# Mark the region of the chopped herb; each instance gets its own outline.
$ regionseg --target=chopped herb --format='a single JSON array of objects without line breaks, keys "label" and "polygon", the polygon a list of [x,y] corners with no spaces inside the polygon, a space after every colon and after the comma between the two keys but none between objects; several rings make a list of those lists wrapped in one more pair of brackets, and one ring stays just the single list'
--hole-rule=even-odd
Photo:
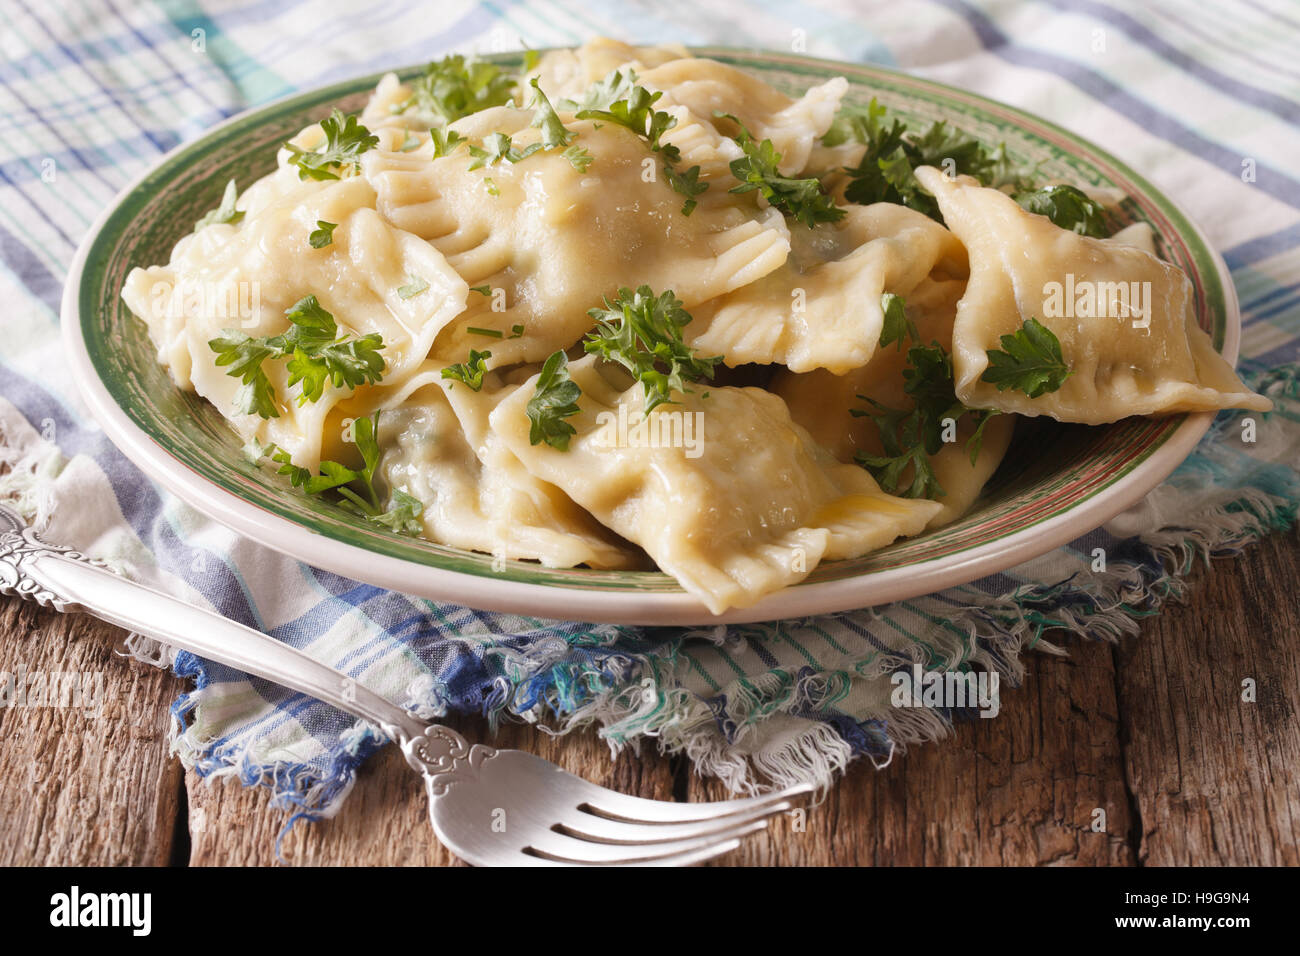
[{"label": "chopped herb", "polygon": [[647,415],[660,404],[672,402],[672,391],[689,392],[686,383],[711,379],[722,356],[698,358],[684,341],[682,330],[693,319],[670,289],[657,296],[647,285],[634,291],[621,287],[613,303],[605,300],[604,307],[590,310],[588,314],[597,321],[596,328],[589,332],[583,343],[585,351],[621,365],[643,383]]},{"label": "chopped herb", "polygon": [[208,212],[195,223],[194,232],[199,231],[207,226],[217,223],[237,224],[246,216],[243,211],[236,209],[237,189],[235,179],[227,181],[219,206]]},{"label": "chopped herb", "polygon": [[378,143],[378,137],[374,135],[352,115],[345,116],[337,109],[319,123],[326,138],[323,146],[313,150],[304,150],[290,143],[285,144],[291,154],[289,162],[297,166],[300,179],[331,180],[340,178],[340,172],[356,171],[360,156]]},{"label": "chopped herb", "polygon": [[757,141],[735,115],[719,112],[714,115],[729,119],[739,127],[739,134],[733,138],[745,155],[730,162],[730,171],[741,184],[728,191],[732,193],[742,193],[757,190],[766,201],[785,215],[810,227],[822,222],[836,222],[845,215],[845,211],[837,206],[816,178],[793,179],[780,175],[778,167],[781,157],[770,140]]},{"label": "chopped herb", "polygon": [[472,334],[500,339],[504,337],[504,333],[498,330],[475,327],[467,327],[465,332]]},{"label": "chopped herb", "polygon": [[379,333],[371,333],[359,338],[338,337],[338,328],[333,316],[321,306],[314,295],[308,295],[285,311],[292,327],[279,336],[255,338],[233,329],[224,330],[223,336],[209,340],[209,347],[217,353],[216,366],[229,367],[227,373],[243,382],[235,400],[241,412],[267,418],[279,417],[273,390],[261,364],[268,358],[288,358],[289,386],[302,382],[298,405],[320,399],[326,381],[338,388],[372,384],[381,378],[385,363],[379,352],[385,347]]},{"label": "chopped herb", "polygon": [[978,457],[987,420],[998,413],[993,410],[975,410],[967,408],[956,397],[951,358],[939,343],[933,341],[929,346],[915,345],[909,348],[903,376],[905,393],[914,401],[911,410],[891,408],[864,396],[858,396],[870,405],[870,409],[852,409],[851,415],[871,418],[879,432],[883,454],[873,455],[861,452],[855,456],[857,462],[867,469],[886,492],[904,497],[938,499],[946,494],[929,459],[942,449],[945,423],[950,421],[955,425],[964,415],[972,415],[976,428],[965,444],[973,467]]},{"label": "chopped herb", "polygon": [[942,223],[936,200],[915,180],[914,169],[923,165],[933,166],[951,175],[970,175],[986,186],[1010,185],[1018,190],[1026,185],[1025,177],[1015,170],[1002,144],[991,150],[942,121],[934,122],[921,134],[910,133],[902,119],[893,116],[886,122],[887,110],[873,98],[866,108],[854,105],[845,105],[822,141],[826,146],[852,142],[865,144],[867,149],[857,166],[845,168],[851,179],[845,191],[845,199],[860,204],[887,202],[906,205]]},{"label": "chopped herb", "polygon": [[1096,238],[1102,238],[1107,235],[1103,207],[1076,187],[1068,185],[1055,185],[1028,192],[1021,192],[1014,195],[1016,202],[1029,212],[1047,216],[1057,226]]},{"label": "chopped herb", "polygon": [[420,144],[419,138],[413,135],[409,130],[405,130],[402,143],[398,145],[397,152],[407,152],[412,151],[418,148]]},{"label": "chopped herb", "polygon": [[576,114],[586,111],[607,111],[616,101],[629,99],[636,84],[636,72],[630,68],[625,72],[619,69],[612,70],[600,81],[591,85],[578,100],[568,99],[559,101],[559,106]]},{"label": "chopped herb", "polygon": [[479,293],[485,296],[491,296],[491,286],[486,284],[479,286],[471,287],[470,291]]},{"label": "chopped herb", "polygon": [[902,350],[905,339],[909,338],[919,342],[919,334],[915,324],[906,316],[906,307],[903,298],[892,293],[884,293],[881,297],[881,307],[883,314],[882,331],[879,340],[879,345],[882,349],[892,343],[897,343],[896,350]]},{"label": "chopped herb", "polygon": [[379,496],[374,486],[374,476],[379,460],[377,433],[379,412],[373,416],[356,419],[352,425],[354,438],[362,459],[362,468],[358,470],[330,460],[320,462],[320,474],[313,475],[309,469],[293,464],[288,452],[272,444],[259,450],[279,465],[277,473],[289,478],[291,485],[313,495],[334,491],[338,505],[375,523],[389,528],[398,533],[417,535],[423,530],[418,520],[423,507],[420,501],[402,490],[395,490],[386,509],[380,507]]},{"label": "chopped herb", "polygon": [[562,155],[570,164],[575,170],[581,173],[585,173],[594,160],[591,155],[585,148],[575,144],[568,147]]},{"label": "chopped herb", "polygon": [[469,152],[473,158],[469,166],[470,170],[492,165],[504,160],[515,164],[543,148],[540,143],[534,143],[521,150],[513,146],[511,137],[498,131],[486,136],[482,146],[469,145]]},{"label": "chopped herb", "polygon": [[490,195],[496,197],[500,195],[500,191],[495,182],[491,177],[484,177],[484,183],[489,194]]},{"label": "chopped herb", "polygon": [[332,244],[333,229],[337,228],[337,223],[327,222],[329,221],[317,220],[317,229],[309,233],[309,243],[312,248],[319,249]]},{"label": "chopped herb", "polygon": [[439,158],[447,156],[467,140],[456,131],[438,127],[430,128],[430,134],[433,147],[433,158]]},{"label": "chopped herb", "polygon": [[564,126],[539,84],[538,78],[534,77],[529,83],[534,91],[533,97],[529,105],[534,109],[534,115],[530,125],[541,130],[541,140],[542,148],[547,150],[567,147],[578,134]]},{"label": "chopped herb", "polygon": [[515,78],[496,64],[454,54],[426,64],[424,75],[410,82],[411,96],[393,107],[393,112],[402,113],[412,110],[432,118],[443,125],[490,107],[508,104],[513,97],[516,84]]},{"label": "chopped herb", "polygon": [[471,348],[467,362],[463,363],[457,363],[442,369],[441,378],[448,379],[461,382],[474,391],[481,390],[486,372],[486,359],[492,356],[490,351],[478,351]]},{"label": "chopped herb", "polygon": [[408,276],[409,283],[398,288],[397,291],[398,297],[404,300],[422,293],[429,288],[429,284],[427,280],[417,276]]},{"label": "chopped herb", "polygon": [[525,328],[523,324],[514,324],[511,328],[511,332],[510,339],[515,339],[523,336]]},{"label": "chopped herb", "polygon": [[979,379],[995,385],[999,391],[1014,389],[1022,392],[1032,399],[1059,389],[1072,371],[1064,361],[1059,340],[1050,330],[1031,317],[1013,334],[1000,336],[1002,350],[987,350],[989,365]]},{"label": "chopped herb", "polygon": [[540,373],[532,396],[527,403],[525,410],[531,424],[529,440],[533,446],[544,442],[562,451],[567,451],[571,438],[577,430],[564,419],[578,413],[577,399],[581,396],[581,388],[569,377],[567,356],[563,350],[557,350],[547,358]]}]

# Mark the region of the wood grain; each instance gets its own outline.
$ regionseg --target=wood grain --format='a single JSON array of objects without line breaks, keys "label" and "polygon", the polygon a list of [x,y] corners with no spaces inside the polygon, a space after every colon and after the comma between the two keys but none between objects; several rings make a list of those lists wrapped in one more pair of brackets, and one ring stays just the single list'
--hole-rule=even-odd
[{"label": "wood grain", "polygon": [[168,752],[168,702],[182,690],[182,683],[165,671],[114,655],[114,650],[124,633],[90,618],[43,611],[32,604],[11,599],[0,602],[0,682],[10,675],[27,683],[35,675],[73,675],[94,685],[95,675],[102,675],[103,693],[99,708],[37,706],[34,701],[0,710],[0,862],[6,865],[163,865],[171,861],[175,825],[183,802],[181,768]]},{"label": "wood grain", "polygon": [[[1110,645],[1075,645],[1067,659],[1033,655],[1022,688],[1004,688],[1000,716],[959,725],[949,740],[913,748],[881,772],[862,762],[802,819],[792,814],[718,863],[734,865],[1040,864],[1045,865],[1300,863],[1300,536],[1290,532],[1193,573],[1190,600],[1145,623],[1141,637]],[[443,865],[456,862],[432,839],[419,782],[392,747],[366,765],[338,817],[290,830],[276,859],[275,843],[288,815],[268,806],[266,791],[184,774],[166,752],[167,707],[181,687],[175,678],[111,654],[122,633],[90,619],[61,616],[10,600],[0,603],[0,671],[103,672],[107,705],[98,719],[68,708],[6,708],[0,714],[0,864],[189,863],[196,865]],[[723,790],[648,746],[611,761],[607,746],[592,733],[553,739],[528,726],[508,725],[493,742],[528,749],[605,786],[659,799],[717,799]],[[484,721],[463,718],[453,725],[473,738],[488,739]],[[1242,701],[1242,680],[1256,681],[1257,700]],[[1105,812],[1104,830],[1095,829],[1098,809]]]}]

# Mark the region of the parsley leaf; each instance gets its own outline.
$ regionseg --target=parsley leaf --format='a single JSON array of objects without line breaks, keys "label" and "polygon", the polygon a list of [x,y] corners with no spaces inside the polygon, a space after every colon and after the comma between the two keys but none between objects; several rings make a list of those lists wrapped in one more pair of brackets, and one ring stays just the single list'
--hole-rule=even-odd
[{"label": "parsley leaf", "polygon": [[393,107],[393,112],[402,113],[412,110],[435,119],[441,126],[489,107],[504,105],[512,100],[516,83],[515,78],[496,64],[455,54],[427,64],[423,75],[410,83],[411,96]]},{"label": "parsley leaf", "polygon": [[567,356],[563,350],[557,350],[548,357],[540,373],[532,396],[527,403],[525,410],[530,422],[530,444],[536,445],[544,442],[562,451],[567,451],[571,438],[577,430],[564,419],[578,413],[577,399],[581,396],[581,388],[569,377]]},{"label": "parsley leaf", "polygon": [[227,181],[219,206],[208,212],[195,223],[194,232],[197,232],[209,225],[217,223],[237,224],[244,218],[245,212],[236,209],[237,189],[235,179]]},{"label": "parsley leaf", "polygon": [[794,179],[782,176],[777,169],[781,157],[770,140],[756,141],[750,132],[734,115],[718,112],[716,116],[725,117],[737,125],[741,131],[733,138],[745,155],[730,162],[730,171],[741,184],[728,191],[732,193],[742,193],[757,190],[770,205],[778,209],[785,215],[811,227],[820,222],[834,222],[844,217],[845,211],[837,206],[816,178]]},{"label": "parsley leaf", "polygon": [[952,175],[970,175],[986,186],[1010,185],[1018,190],[1026,187],[1026,179],[1015,170],[1002,144],[992,150],[942,121],[933,122],[922,134],[912,133],[901,119],[888,116],[888,111],[873,98],[866,108],[850,104],[843,108],[822,140],[826,146],[852,142],[865,144],[867,148],[857,166],[844,168],[850,177],[844,198],[859,204],[890,202],[908,206],[942,223],[936,200],[915,179],[914,168],[924,165],[932,166]]},{"label": "parsley leaf", "polygon": [[373,480],[380,456],[377,440],[378,411],[374,416],[355,420],[352,427],[355,442],[362,459],[362,467],[358,470],[334,461],[325,460],[320,463],[320,474],[313,474],[309,469],[293,464],[288,452],[273,445],[258,448],[259,453],[268,456],[278,465],[277,474],[288,477],[292,486],[315,496],[333,492],[336,503],[350,511],[398,533],[417,535],[423,530],[418,519],[423,509],[421,502],[401,489],[394,490],[386,509],[381,509]]},{"label": "parsley leaf", "polygon": [[304,150],[290,143],[285,144],[291,154],[289,162],[297,166],[300,179],[329,180],[340,179],[340,172],[355,171],[361,155],[378,143],[378,137],[370,133],[369,129],[359,123],[355,115],[344,116],[337,108],[319,124],[326,137],[323,145],[313,150]]},{"label": "parsley leaf", "polygon": [[580,99],[567,99],[559,101],[559,107],[576,113],[589,110],[608,110],[616,101],[628,99],[636,85],[636,72],[630,68],[625,73],[619,69],[612,70],[601,80],[589,86]]},{"label": "parsley leaf", "polygon": [[613,304],[606,299],[603,308],[592,309],[587,313],[598,323],[583,341],[585,351],[621,365],[643,383],[647,415],[660,404],[672,402],[672,391],[690,392],[685,383],[712,379],[715,366],[722,360],[721,356],[698,358],[683,339],[682,329],[693,319],[670,289],[657,296],[648,286],[641,286],[634,292],[626,287],[620,288]]},{"label": "parsley leaf", "polygon": [[209,340],[209,347],[217,353],[216,366],[228,368],[227,374],[239,378],[242,384],[235,400],[242,413],[268,418],[279,417],[273,389],[262,367],[264,360],[271,358],[288,358],[289,385],[304,383],[297,404],[319,400],[328,381],[335,387],[355,387],[378,382],[386,365],[379,353],[384,347],[381,336],[375,332],[356,339],[336,338],[338,331],[333,315],[322,307],[314,295],[308,295],[285,311],[292,327],[279,336],[253,338],[237,330],[224,330],[223,336]]},{"label": "parsley leaf", "polygon": [[218,354],[215,363],[219,368],[229,366],[227,374],[239,378],[242,384],[235,397],[236,408],[243,414],[256,414],[263,418],[275,418],[280,416],[275,403],[274,391],[262,367],[263,359],[281,354],[277,350],[267,345],[264,340],[252,338],[239,330],[227,329],[222,336],[209,340],[209,347]]},{"label": "parsley leaf", "polygon": [[[871,408],[850,410],[853,416],[871,418],[879,433],[882,455],[859,452],[854,459],[868,470],[886,492],[904,497],[938,499],[946,494],[929,459],[943,448],[945,428],[956,426],[963,416],[972,415],[975,427],[965,445],[973,467],[982,445],[984,426],[998,411],[968,409],[956,396],[951,357],[937,341],[927,345],[915,345],[908,349],[906,366],[903,371],[904,391],[913,401],[912,409],[893,409],[865,396],[860,396]],[[902,300],[894,296],[898,303],[884,307],[887,314],[893,309],[896,315],[892,331],[916,339],[915,329],[906,321]],[[888,344],[882,334],[881,345]]]},{"label": "parsley leaf", "polygon": [[1047,216],[1055,225],[1084,235],[1100,238],[1107,236],[1103,207],[1076,187],[1062,184],[1027,192],[1021,192],[1014,195],[1016,202],[1029,212]]},{"label": "parsley leaf", "polygon": [[533,77],[530,84],[534,92],[530,105],[535,111],[530,125],[541,130],[542,134],[541,140],[542,148],[547,150],[567,147],[578,134],[564,126],[547,97],[540,87],[538,77]]},{"label": "parsley leaf", "polygon": [[409,283],[398,287],[397,291],[398,297],[404,300],[422,293],[429,288],[429,284],[427,280],[417,276],[408,276]]},{"label": "parsley leaf", "polygon": [[434,158],[439,158],[447,156],[467,140],[456,131],[438,127],[430,128],[430,133]]},{"label": "parsley leaf", "polygon": [[468,147],[473,159],[468,168],[472,170],[498,163],[503,159],[513,163],[519,162],[542,149],[542,143],[533,143],[521,150],[513,146],[511,137],[501,132],[495,132],[485,137],[481,147],[472,145]]},{"label": "parsley leaf", "polygon": [[463,383],[472,390],[476,392],[481,390],[486,369],[485,360],[492,356],[490,351],[478,351],[471,348],[467,362],[454,364],[441,369],[441,378],[455,380]]},{"label": "parsley leaf", "polygon": [[907,317],[904,299],[892,293],[884,293],[881,297],[881,307],[883,314],[882,330],[879,339],[879,345],[882,349],[892,343],[897,343],[896,349],[901,352],[905,338],[910,338],[914,341],[919,341],[919,333],[914,323]]},{"label": "parsley leaf", "polygon": [[331,244],[333,240],[332,235],[334,230],[339,224],[321,220],[317,220],[317,229],[309,233],[309,243],[312,248],[320,249]]},{"label": "parsley leaf", "polygon": [[1000,336],[1002,350],[986,350],[990,365],[981,376],[980,380],[996,385],[998,391],[1013,389],[1023,392],[1031,399],[1059,389],[1072,372],[1063,358],[1059,339],[1032,316],[1013,334]]}]

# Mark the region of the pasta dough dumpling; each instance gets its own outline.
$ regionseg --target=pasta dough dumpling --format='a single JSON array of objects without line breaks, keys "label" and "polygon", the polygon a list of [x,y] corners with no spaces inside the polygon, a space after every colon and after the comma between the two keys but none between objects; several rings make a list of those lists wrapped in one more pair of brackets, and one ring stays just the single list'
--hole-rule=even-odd
[{"label": "pasta dough dumpling", "polygon": [[559,487],[605,525],[642,547],[656,563],[715,613],[752,604],[766,594],[801,580],[823,559],[850,558],[887,545],[898,537],[917,533],[941,507],[934,502],[902,499],[884,494],[863,468],[839,463],[792,420],[781,398],[760,389],[722,387],[680,396],[680,404],[659,406],[645,418],[643,390],[612,367],[598,368],[594,355],[569,366],[572,379],[582,390],[579,414],[567,420],[576,430],[567,450],[530,442],[530,422],[525,411],[537,379],[530,379],[494,410],[490,426],[533,474]]},{"label": "pasta dough dumpling", "polygon": [[966,274],[965,252],[952,234],[928,217],[899,205],[883,203],[848,208],[842,221],[810,229],[797,225],[791,230],[795,250],[786,263],[763,278],[697,308],[687,334],[693,347],[705,353],[722,355],[727,365],[781,363],[796,373],[822,367],[840,375],[869,362],[884,324],[880,298],[885,291],[906,296],[933,272],[943,276]]},{"label": "pasta dough dumpling", "polygon": [[[968,406],[1000,409],[1030,416],[1047,415],[1062,421],[1099,425],[1129,416],[1234,408],[1270,410],[1270,400],[1249,391],[1195,322],[1191,283],[1180,270],[1127,243],[1095,239],[1055,226],[1048,218],[1026,212],[1010,196],[965,177],[949,178],[930,166],[916,170],[918,181],[935,196],[947,225],[968,249],[971,271],[969,286],[958,306],[953,335],[953,362],[958,397]],[[1032,316],[1056,335],[1070,373],[1059,390],[1033,398],[1013,389],[1001,391],[980,379],[989,365],[987,350],[1000,349],[1000,336],[1015,333]]]},{"label": "pasta dough dumpling", "polygon": [[[377,189],[379,212],[396,225],[428,240],[473,288],[487,286],[486,294],[472,296],[467,311],[437,340],[436,355],[459,362],[470,348],[483,349],[486,339],[470,329],[486,328],[503,334],[490,345],[492,367],[543,360],[557,348],[568,348],[595,324],[586,313],[623,286],[648,285],[657,290],[671,289],[689,307],[747,284],[781,266],[789,252],[788,232],[776,214],[755,217],[751,206],[737,196],[722,204],[702,204],[689,216],[682,214],[683,198],[658,173],[658,161],[638,136],[617,124],[575,120],[561,115],[593,160],[584,172],[555,150],[536,153],[522,161],[472,169],[465,149],[434,159],[428,146],[405,154],[373,149],[362,160],[364,173]],[[537,141],[540,132],[529,127],[532,112],[504,107],[486,110],[451,125],[475,144],[494,131],[506,131],[520,150]]]}]

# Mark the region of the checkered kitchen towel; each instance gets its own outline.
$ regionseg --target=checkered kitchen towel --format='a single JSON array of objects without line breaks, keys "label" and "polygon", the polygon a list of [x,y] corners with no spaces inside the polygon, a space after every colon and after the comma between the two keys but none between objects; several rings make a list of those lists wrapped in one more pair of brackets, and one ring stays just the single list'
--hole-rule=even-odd
[{"label": "checkered kitchen towel", "polygon": [[[113,559],[131,575],[173,590],[308,651],[432,718],[453,710],[536,721],[564,729],[593,725],[616,747],[649,736],[740,790],[767,782],[828,781],[855,755],[885,763],[897,746],[943,734],[950,712],[890,708],[888,675],[916,661],[932,669],[982,666],[1014,682],[1021,651],[1067,638],[1114,639],[1178,592],[1195,556],[1226,553],[1293,521],[1300,490],[1296,434],[1300,415],[1300,223],[1300,66],[1300,14],[1284,0],[1018,3],[717,0],[708,4],[619,0],[594,7],[579,0],[449,0],[150,2],[123,0],[0,0],[0,302],[0,491],[49,524],[46,537]],[[243,541],[157,490],[118,454],[86,415],[60,354],[56,310],[67,264],[88,226],[118,190],[173,146],[235,112],[297,89],[458,51],[572,45],[602,33],[638,43],[724,44],[787,50],[798,39],[810,55],[885,63],[1024,107],[1097,141],[1146,174],[1204,224],[1232,267],[1245,312],[1242,371],[1278,403],[1252,446],[1222,438],[1239,433],[1229,412],[1170,481],[1105,529],[1026,566],[919,600],[828,618],[689,633],[550,622],[431,604],[312,569]],[[231,775],[272,789],[276,803],[311,817],[337,808],[362,761],[382,743],[370,730],[323,706],[181,653],[172,663],[196,688],[175,703],[178,752],[203,775]],[[1113,557],[1106,573],[1091,573],[1083,558],[1100,545]]]}]

